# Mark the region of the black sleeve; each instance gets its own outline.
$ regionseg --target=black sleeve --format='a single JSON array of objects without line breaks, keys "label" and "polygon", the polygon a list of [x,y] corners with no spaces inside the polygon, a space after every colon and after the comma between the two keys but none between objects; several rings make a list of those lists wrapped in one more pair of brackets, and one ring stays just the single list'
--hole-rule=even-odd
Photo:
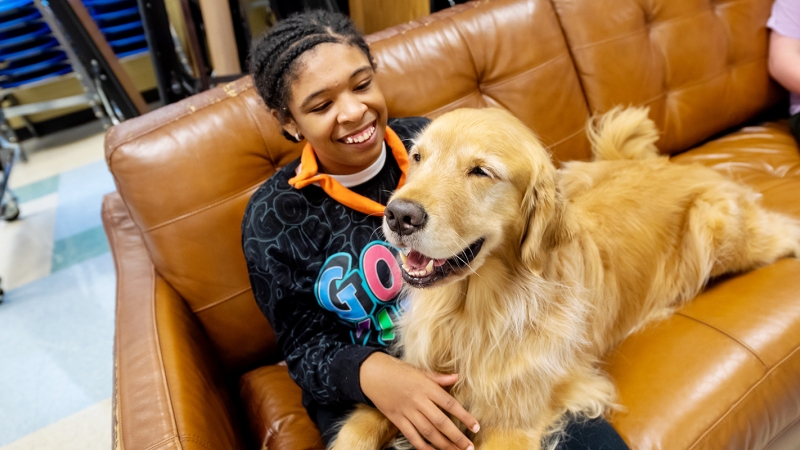
[{"label": "black sleeve", "polygon": [[[324,247],[327,225],[314,215],[306,215],[303,196],[289,188],[283,192],[266,194],[263,188],[252,197],[244,218],[242,243],[254,296],[261,310],[273,328],[291,376],[301,388],[321,405],[348,402],[369,403],[361,390],[359,376],[360,366],[368,356],[379,349],[352,344],[343,325],[333,316],[318,305],[313,294],[313,285],[324,258],[320,249]],[[270,186],[268,190],[281,191],[283,186]]]},{"label": "black sleeve", "polygon": [[430,124],[431,120],[425,117],[413,116],[415,117],[395,118],[390,118],[387,125],[396,133],[403,143],[408,151],[413,146],[413,142],[420,133]]}]

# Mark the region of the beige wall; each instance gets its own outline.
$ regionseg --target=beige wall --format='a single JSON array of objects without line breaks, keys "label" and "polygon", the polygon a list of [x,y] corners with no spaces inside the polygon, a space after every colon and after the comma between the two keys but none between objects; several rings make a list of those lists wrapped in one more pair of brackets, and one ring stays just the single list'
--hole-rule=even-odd
[{"label": "beige wall", "polygon": [[430,5],[429,0],[349,0],[350,16],[358,27],[367,34],[426,16],[430,14]]}]

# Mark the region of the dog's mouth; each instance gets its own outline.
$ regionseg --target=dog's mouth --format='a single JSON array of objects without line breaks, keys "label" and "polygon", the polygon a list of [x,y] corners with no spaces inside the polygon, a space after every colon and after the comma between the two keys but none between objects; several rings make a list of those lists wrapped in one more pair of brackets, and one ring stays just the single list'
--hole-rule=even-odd
[{"label": "dog's mouth", "polygon": [[467,266],[479,253],[485,239],[480,238],[459,253],[449,258],[443,259],[436,259],[428,257],[415,250],[410,250],[407,254],[401,251],[399,255],[403,277],[406,282],[416,288],[423,288],[428,287],[441,280],[445,279],[452,273],[460,270]]}]

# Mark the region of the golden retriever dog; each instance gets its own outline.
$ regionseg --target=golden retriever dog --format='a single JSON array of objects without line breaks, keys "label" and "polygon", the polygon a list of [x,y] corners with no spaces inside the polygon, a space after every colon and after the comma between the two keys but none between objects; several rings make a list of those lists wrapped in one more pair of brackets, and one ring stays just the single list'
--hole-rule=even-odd
[{"label": "golden retriever dog", "polygon": [[[598,417],[614,405],[615,387],[598,366],[603,355],[636,329],[653,320],[662,319],[699,293],[710,277],[766,265],[783,256],[800,255],[800,221],[761,208],[756,192],[700,165],[678,165],[657,154],[658,131],[644,109],[616,110],[589,124],[588,133],[594,152],[594,162],[570,162],[557,171],[550,154],[530,129],[506,111],[495,109],[461,109],[440,116],[421,134],[411,151],[408,182],[391,197],[382,226],[389,243],[408,250],[401,260],[411,306],[401,319],[400,340],[404,361],[423,370],[461,375],[450,392],[478,421],[482,429],[471,438],[479,450],[537,449],[544,444],[552,447],[569,417]],[[394,429],[377,409],[361,405],[344,423],[333,448],[337,450],[376,450],[389,440]]]}]

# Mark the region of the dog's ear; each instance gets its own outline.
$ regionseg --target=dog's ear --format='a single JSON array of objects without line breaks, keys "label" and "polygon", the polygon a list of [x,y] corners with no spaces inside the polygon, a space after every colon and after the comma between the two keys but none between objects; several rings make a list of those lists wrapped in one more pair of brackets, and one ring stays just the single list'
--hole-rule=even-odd
[{"label": "dog's ear", "polygon": [[566,203],[557,183],[558,172],[549,160],[545,163],[540,163],[532,170],[530,183],[523,199],[523,209],[526,219],[526,227],[523,231],[520,248],[522,262],[529,267],[540,267],[548,253],[570,239],[571,235],[565,219]]}]

